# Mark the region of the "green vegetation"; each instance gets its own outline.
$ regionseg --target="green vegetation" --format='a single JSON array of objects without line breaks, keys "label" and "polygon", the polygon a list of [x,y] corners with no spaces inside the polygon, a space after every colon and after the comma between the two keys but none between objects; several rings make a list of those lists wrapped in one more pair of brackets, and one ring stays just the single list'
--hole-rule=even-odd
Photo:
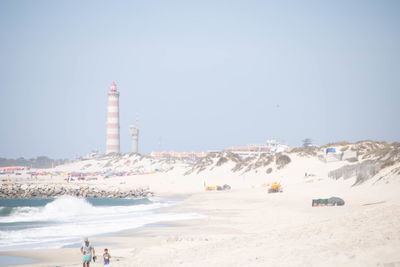
[{"label": "green vegetation", "polygon": [[35,168],[50,168],[57,165],[61,165],[67,162],[70,162],[66,159],[52,159],[45,156],[40,156],[36,158],[26,159],[22,157],[15,159],[0,158],[0,167],[13,166],[25,166]]},{"label": "green vegetation", "polygon": [[345,141],[341,141],[339,142],[329,143],[322,147],[332,147],[345,146],[349,145],[349,142]]},{"label": "green vegetation", "polygon": [[293,148],[291,152],[292,153],[296,153],[300,156],[306,157],[309,156],[317,156],[317,152],[321,149],[318,147],[300,147],[296,148]]},{"label": "green vegetation", "polygon": [[216,166],[220,166],[227,162],[229,160],[225,157],[220,157],[216,164]]},{"label": "green vegetation", "polygon": [[358,161],[359,160],[355,157],[350,158],[346,159],[347,161],[353,163]]},{"label": "green vegetation", "polygon": [[278,169],[281,169],[282,168],[291,162],[291,160],[289,156],[285,155],[281,155],[277,156],[276,160],[276,164],[278,167]]},{"label": "green vegetation", "polygon": [[384,162],[381,167],[381,169],[383,169],[394,165],[395,163],[395,161],[391,160],[387,160],[389,161]]}]

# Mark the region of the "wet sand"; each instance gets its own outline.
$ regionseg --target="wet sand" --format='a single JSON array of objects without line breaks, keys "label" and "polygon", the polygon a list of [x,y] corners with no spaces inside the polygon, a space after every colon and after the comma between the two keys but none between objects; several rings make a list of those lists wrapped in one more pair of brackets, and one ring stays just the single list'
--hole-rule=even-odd
[{"label": "wet sand", "polygon": [[[220,192],[204,192],[193,194],[179,205],[171,208],[175,212],[197,212],[208,216],[202,219],[165,223],[161,222],[151,226],[121,232],[112,236],[92,238],[99,260],[90,266],[102,266],[101,256],[105,246],[96,246],[96,243],[109,244],[108,248],[111,255],[111,266],[400,266],[400,201],[399,197],[400,188],[398,184],[375,186],[365,185],[357,187],[350,187],[345,182],[327,181],[311,184],[301,184],[289,186],[283,193],[268,194],[265,188],[244,189]],[[62,266],[66,267],[81,266],[81,257],[78,247],[49,250],[6,252],[10,255],[38,258],[40,262],[20,266]],[[340,196],[347,202],[344,207],[311,207],[312,197],[323,197]]]}]

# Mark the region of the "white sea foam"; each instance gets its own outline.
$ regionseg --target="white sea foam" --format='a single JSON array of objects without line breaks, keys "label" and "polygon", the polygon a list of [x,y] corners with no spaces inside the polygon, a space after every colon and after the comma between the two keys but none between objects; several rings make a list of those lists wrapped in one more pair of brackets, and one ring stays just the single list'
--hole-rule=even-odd
[{"label": "white sea foam", "polygon": [[[84,199],[68,196],[62,196],[42,207],[25,207],[15,208],[15,211],[8,216],[0,218],[0,223],[18,224],[19,223],[27,224],[27,227],[22,227],[21,229],[11,230],[0,229],[0,250],[11,250],[25,248],[58,248],[76,242],[80,241],[83,236],[91,236],[135,228],[148,224],[163,221],[169,221],[191,219],[202,217],[198,214],[192,213],[177,214],[179,213],[173,213],[153,212],[157,209],[175,204],[174,202],[166,201],[153,202],[149,204],[145,204],[125,206],[94,206]],[[28,223],[35,223],[31,228]]]},{"label": "white sea foam", "polygon": [[133,212],[146,211],[172,205],[169,203],[159,203],[125,206],[103,206],[95,207],[86,200],[86,199],[69,196],[62,196],[42,207],[22,207],[16,208],[9,216],[0,218],[0,223],[26,222],[45,221],[59,221],[63,222],[68,221],[74,221],[78,219],[82,220],[97,217],[106,217],[127,214]]}]

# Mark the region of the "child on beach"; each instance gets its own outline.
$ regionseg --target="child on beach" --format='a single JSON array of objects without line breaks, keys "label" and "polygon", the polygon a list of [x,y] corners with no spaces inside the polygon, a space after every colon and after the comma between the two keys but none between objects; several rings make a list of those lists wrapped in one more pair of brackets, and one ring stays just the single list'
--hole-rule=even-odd
[{"label": "child on beach", "polygon": [[104,265],[109,265],[111,256],[108,252],[108,249],[106,248],[105,247],[103,256],[104,260]]}]

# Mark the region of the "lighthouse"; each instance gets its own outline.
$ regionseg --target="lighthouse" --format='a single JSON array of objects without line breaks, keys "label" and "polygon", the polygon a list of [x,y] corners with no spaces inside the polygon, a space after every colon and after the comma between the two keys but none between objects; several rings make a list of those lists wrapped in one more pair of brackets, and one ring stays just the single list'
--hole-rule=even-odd
[{"label": "lighthouse", "polygon": [[120,151],[120,136],[119,113],[119,93],[117,90],[117,86],[114,81],[111,86],[110,90],[108,94],[108,115],[107,119],[106,140],[106,154],[114,152],[119,153]]},{"label": "lighthouse", "polygon": [[132,152],[134,153],[138,153],[138,144],[139,128],[138,129],[139,116],[137,112],[136,115],[136,125],[134,126],[131,125],[130,128],[130,132],[132,139]]}]

